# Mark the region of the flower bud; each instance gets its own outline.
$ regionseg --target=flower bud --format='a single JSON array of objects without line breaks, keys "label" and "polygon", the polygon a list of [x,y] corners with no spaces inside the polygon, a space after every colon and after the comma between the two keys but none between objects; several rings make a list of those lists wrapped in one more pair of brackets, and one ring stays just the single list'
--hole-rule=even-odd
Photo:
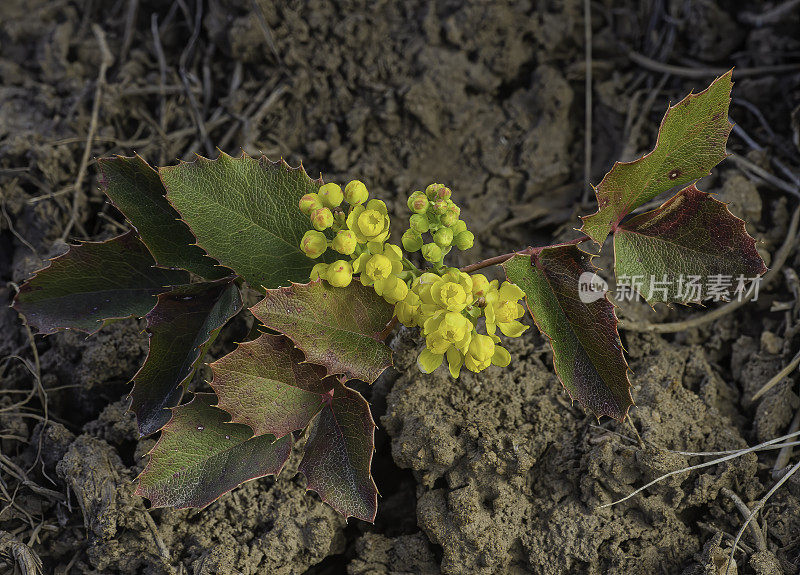
[{"label": "flower bud", "polygon": [[431,202],[431,208],[434,213],[438,215],[442,215],[447,211],[448,207],[447,200],[436,199]]},{"label": "flower bud", "polygon": [[421,234],[415,230],[409,228],[403,235],[401,239],[403,247],[407,252],[415,252],[421,249],[424,242]]},{"label": "flower bud", "polygon": [[354,233],[350,230],[340,230],[333,239],[332,244],[333,249],[344,255],[350,255],[354,252],[358,242]]},{"label": "flower bud", "polygon": [[334,221],[333,214],[329,208],[325,207],[314,210],[311,214],[311,220],[312,224],[316,230],[321,231],[331,227]]},{"label": "flower bud", "polygon": [[425,214],[414,214],[409,218],[410,227],[414,230],[421,234],[429,231],[430,226],[429,225],[428,219]]},{"label": "flower bud", "polygon": [[462,232],[467,230],[467,224],[462,220],[458,220],[450,228],[454,235],[457,235]]},{"label": "flower bud", "polygon": [[454,204],[451,203],[445,210],[441,217],[441,221],[442,225],[449,227],[456,225],[459,220],[460,212],[460,208]]},{"label": "flower bud", "polygon": [[351,283],[353,271],[350,262],[343,260],[337,260],[329,266],[326,276],[327,281],[334,287],[346,287]]},{"label": "flower bud", "polygon": [[328,183],[321,186],[318,193],[322,202],[325,207],[332,208],[339,206],[342,202],[344,197],[340,186],[334,183]]},{"label": "flower bud", "polygon": [[427,210],[429,206],[429,202],[428,199],[424,193],[417,191],[412,194],[409,198],[407,204],[410,210],[418,214],[424,214]]},{"label": "flower bud", "polygon": [[452,244],[454,238],[453,233],[449,228],[443,227],[436,232],[433,237],[434,241],[440,248],[444,249],[448,247]]},{"label": "flower bud", "polygon": [[432,263],[440,263],[442,259],[442,251],[440,247],[434,243],[430,243],[422,246],[421,250],[424,258],[428,261]]},{"label": "flower bud", "polygon": [[438,197],[438,193],[440,189],[445,188],[443,184],[436,183],[432,183],[427,187],[425,192],[428,198],[432,200]]},{"label": "flower bud", "polygon": [[360,205],[366,202],[368,198],[368,191],[364,183],[358,180],[353,180],[346,185],[344,192],[344,199],[352,206]]},{"label": "flower bud", "polygon": [[323,207],[321,199],[317,193],[310,193],[304,195],[299,202],[299,207],[301,212],[306,215],[310,215],[314,210],[319,209]]},{"label": "flower bud", "polygon": [[435,196],[439,199],[446,200],[451,198],[452,192],[450,188],[443,185],[436,189]]},{"label": "flower bud", "polygon": [[302,251],[310,258],[315,259],[321,256],[327,250],[327,239],[325,235],[319,231],[309,230],[303,236],[300,246]]},{"label": "flower bud", "polygon": [[323,263],[319,263],[314,265],[310,273],[310,280],[313,281],[326,278],[328,267],[329,269],[329,264]]},{"label": "flower bud", "polygon": [[455,246],[460,250],[467,250],[473,247],[474,243],[474,234],[469,231],[464,231],[456,235],[454,239]]}]

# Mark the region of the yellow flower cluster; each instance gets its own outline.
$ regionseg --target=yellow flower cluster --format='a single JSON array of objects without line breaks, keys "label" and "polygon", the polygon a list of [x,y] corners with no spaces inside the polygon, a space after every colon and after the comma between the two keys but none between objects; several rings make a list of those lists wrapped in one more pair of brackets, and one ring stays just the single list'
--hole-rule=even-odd
[{"label": "yellow flower cluster", "polygon": [[[349,258],[315,265],[311,272],[311,280],[324,279],[337,288],[349,285],[356,274],[363,286],[370,286],[394,308],[397,319],[407,327],[419,327],[427,343],[417,362],[421,371],[428,374],[439,367],[446,357],[450,374],[457,379],[463,366],[474,372],[482,371],[491,365],[506,366],[510,364],[510,353],[499,344],[498,329],[505,336],[518,338],[527,328],[519,320],[525,313],[519,301],[525,294],[519,287],[508,282],[489,281],[483,274],[470,275],[457,269],[443,266],[443,259],[453,246],[463,249],[471,248],[474,238],[460,218],[460,210],[451,199],[451,190],[440,184],[432,184],[423,192],[414,192],[407,203],[412,212],[410,227],[403,236],[402,245],[408,251],[422,251],[423,258],[435,266],[424,273],[408,260],[399,246],[386,242],[389,236],[389,214],[384,202],[370,198],[363,182],[354,179],[342,190],[337,184],[322,185],[318,193],[304,195],[299,205],[302,212],[309,216],[314,229],[307,231],[301,241],[301,250],[311,258],[318,258],[330,248]],[[477,332],[480,317],[485,317],[486,334]],[[421,234],[429,231],[434,241],[425,245]],[[344,200],[351,206],[347,212],[341,207]],[[329,229],[335,234],[331,240],[324,232]]]},{"label": "yellow flower cluster", "polygon": [[[418,365],[421,371],[429,373],[438,368],[446,357],[451,377],[458,378],[462,366],[474,372],[479,372],[493,364],[504,367],[510,364],[510,353],[499,344],[500,339],[495,333],[498,326],[503,334],[518,337],[528,328],[518,321],[524,313],[524,309],[518,302],[525,294],[515,285],[505,281],[498,289],[498,280],[490,281],[482,274],[469,275],[455,268],[447,268],[441,276],[430,272],[424,273],[414,280],[406,298],[395,305],[395,312],[400,322],[409,327],[419,326],[426,341],[426,348],[418,357]],[[487,334],[478,334],[477,325],[480,315],[486,315]]]},{"label": "yellow flower cluster", "polygon": [[[379,293],[385,290],[390,293],[397,293],[398,287],[387,279],[393,268],[390,264],[390,272],[383,277],[386,267],[384,263],[390,254],[397,262],[403,256],[397,246],[383,246],[389,235],[389,219],[387,207],[383,201],[375,199],[370,200],[367,188],[361,181],[353,180],[343,190],[335,182],[322,185],[318,192],[306,194],[300,199],[299,207],[302,212],[309,216],[314,229],[306,232],[301,241],[300,248],[311,259],[319,258],[330,248],[349,259],[339,259],[330,264],[318,263],[311,270],[311,280],[324,279],[336,287],[345,287],[351,283],[354,273],[360,273],[368,267],[370,272],[379,275],[369,283],[364,283],[368,276],[362,273],[361,280],[364,285],[373,285],[378,280],[375,290]],[[330,228],[334,235],[330,241],[324,232]],[[346,201],[350,206],[347,215],[341,205]],[[372,263],[371,256],[382,256]]]}]

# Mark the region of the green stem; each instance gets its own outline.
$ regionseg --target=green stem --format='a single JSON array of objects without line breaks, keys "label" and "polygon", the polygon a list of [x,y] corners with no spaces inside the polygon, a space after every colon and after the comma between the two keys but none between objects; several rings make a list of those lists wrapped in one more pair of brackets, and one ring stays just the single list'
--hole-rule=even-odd
[{"label": "green stem", "polygon": [[424,272],[415,266],[406,256],[403,256],[402,263],[413,273],[416,278]]}]

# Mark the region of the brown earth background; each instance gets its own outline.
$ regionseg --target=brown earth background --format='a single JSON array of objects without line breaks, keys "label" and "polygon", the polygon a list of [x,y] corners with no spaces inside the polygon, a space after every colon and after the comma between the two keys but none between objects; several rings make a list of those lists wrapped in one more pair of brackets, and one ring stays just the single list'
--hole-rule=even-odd
[{"label": "brown earth background", "polygon": [[[786,433],[799,407],[795,372],[754,403],[752,394],[791,360],[800,345],[798,255],[793,251],[757,301],[700,328],[663,335],[623,331],[637,404],[628,423],[598,422],[570,401],[553,373],[550,348],[536,332],[509,343],[513,365],[451,380],[442,373],[422,377],[413,365],[420,343],[406,330],[393,339],[396,367],[365,391],[379,425],[373,472],[381,494],[377,523],[346,522],[304,489],[295,457],[280,477],[249,482],[202,511],[149,510],[132,485],[154,440],[138,440],[133,419],[126,411],[127,382],[145,356],[147,339],[140,321],[117,322],[89,340],[74,332],[33,339],[9,304],[16,287],[71,241],[117,236],[125,222],[99,192],[94,157],[138,152],[156,166],[224,150],[283,158],[333,182],[359,178],[390,206],[397,238],[408,215],[404,197],[433,181],[450,184],[478,241],[460,264],[538,243],[574,237],[579,215],[595,210],[584,183],[586,43],[584,1],[272,2],[261,0],[102,1],[4,0],[0,5],[0,488],[0,547],[18,559],[0,559],[0,573],[20,573],[39,554],[44,573],[71,574],[607,574],[718,574],[743,519],[730,493],[752,506],[774,483],[775,450],[751,455],[670,479],[616,507],[597,509],[665,472],[707,459],[678,455],[665,450],[714,451],[745,447]],[[615,159],[633,159],[651,148],[666,104],[705,87],[718,73],[736,65],[731,118],[738,124],[728,147],[745,160],[728,160],[700,184],[745,218],[768,264],[786,238],[799,187],[800,9],[797,2],[686,0],[606,1],[591,2],[592,83],[590,180],[596,184]],[[765,541],[746,531],[736,558],[739,574],[796,574],[800,565],[800,473],[770,498],[758,521]],[[654,322],[684,318],[699,311],[634,304],[621,311],[624,318]],[[245,336],[252,319],[240,317],[218,339],[207,359],[219,358]],[[207,369],[195,378],[195,389],[206,387]],[[613,263],[606,254],[595,262],[609,271]]]}]

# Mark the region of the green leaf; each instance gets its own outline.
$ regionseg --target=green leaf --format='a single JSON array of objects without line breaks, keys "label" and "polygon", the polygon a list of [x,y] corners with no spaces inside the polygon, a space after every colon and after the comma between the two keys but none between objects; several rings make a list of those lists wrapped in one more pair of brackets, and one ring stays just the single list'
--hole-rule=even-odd
[{"label": "green leaf", "polygon": [[540,249],[532,255],[517,255],[503,265],[510,281],[518,285],[525,292],[528,308],[541,332],[548,337],[552,346],[555,370],[571,397],[599,417],[605,415],[620,420],[624,418],[632,401],[626,363],[619,338],[614,307],[603,294],[591,292],[583,299],[579,293],[579,281],[586,281],[595,269],[590,262],[590,256],[573,245],[563,245]]},{"label": "green leaf", "polygon": [[310,270],[316,262],[308,258],[299,248],[303,234],[311,228],[310,220],[298,210],[299,198],[320,188],[321,180],[311,180],[302,167],[292,169],[284,161],[272,163],[264,157],[256,159],[245,154],[237,159],[222,152],[216,161],[200,157],[195,162],[160,168],[161,178],[167,190],[167,198],[190,227],[199,245],[213,257],[239,274],[255,288],[270,288],[308,280]]},{"label": "green leaf", "polygon": [[291,435],[279,440],[267,435],[253,437],[252,430],[244,425],[227,422],[228,414],[213,406],[215,395],[202,393],[195,395],[191,402],[174,408],[172,418],[162,431],[160,438],[149,454],[149,461],[138,479],[137,494],[150,500],[153,507],[205,507],[222,495],[248,480],[279,473],[291,451],[292,439]]},{"label": "green leaf", "polygon": [[156,303],[156,295],[167,290],[167,286],[186,283],[189,276],[184,272],[153,268],[154,262],[149,252],[133,231],[103,242],[88,242],[70,247],[68,252],[53,259],[49,266],[37,272],[35,276],[21,286],[13,305],[18,312],[24,315],[27,323],[43,334],[51,334],[61,329],[74,329],[92,334],[101,328],[105,320],[144,316]]},{"label": "green leaf", "polygon": [[377,510],[377,488],[371,476],[371,465],[374,448],[374,431],[376,426],[372,418],[368,404],[361,394],[338,383],[329,401],[323,409],[310,433],[299,469],[308,481],[308,489],[316,491],[324,501],[347,518],[351,516],[373,523]]},{"label": "green leaf", "polygon": [[391,364],[391,351],[378,337],[393,315],[393,308],[371,289],[354,282],[346,288],[337,288],[319,280],[307,284],[295,284],[290,287],[268,290],[265,297],[249,311],[265,325],[288,336],[305,355],[307,361],[326,367],[329,374],[339,374],[371,383]]},{"label": "green leaf", "polygon": [[166,424],[171,414],[170,409],[178,404],[187,385],[204,355],[207,346],[226,323],[243,308],[241,294],[231,278],[181,286],[158,296],[158,303],[146,316],[150,336],[148,357],[133,379],[134,386],[130,394],[132,411],[136,414],[140,435],[145,436],[154,433]]},{"label": "green leaf", "polygon": [[141,240],[148,248],[160,267],[185,269],[207,279],[219,279],[232,273],[220,266],[195,245],[196,240],[187,225],[179,220],[180,216],[165,198],[166,191],[157,172],[137,155],[133,157],[100,158],[97,163],[102,174],[101,184],[106,194],[138,232]]},{"label": "green leaf", "polygon": [[282,336],[263,334],[255,340],[239,344],[236,350],[211,364],[214,376],[211,385],[218,397],[218,406],[230,414],[234,422],[245,424],[252,428],[256,435],[269,434],[281,437],[293,431],[304,429],[323,407],[327,393],[332,389],[335,379],[325,377],[325,368],[304,362],[303,354],[292,345],[291,341]]},{"label": "green leaf", "polygon": [[725,148],[732,125],[727,118],[732,86],[732,70],[717,79],[703,92],[689,95],[677,104],[669,108],[661,123],[655,148],[648,154],[632,162],[616,163],[595,189],[599,210],[594,214],[583,217],[583,231],[600,245],[622,219],[640,205],[673,188],[686,185],[709,174],[711,169],[727,156]]},{"label": "green leaf", "polygon": [[[638,290],[650,302],[700,302],[707,294],[702,291],[715,283],[718,287],[717,293],[728,297],[737,287],[739,277],[754,278],[766,272],[766,267],[756,248],[754,239],[747,233],[744,222],[729,211],[726,205],[691,185],[656,209],[637,216],[620,225],[614,235],[615,269],[618,281],[625,276],[629,285],[638,285]],[[689,280],[697,288],[690,287]]]}]

